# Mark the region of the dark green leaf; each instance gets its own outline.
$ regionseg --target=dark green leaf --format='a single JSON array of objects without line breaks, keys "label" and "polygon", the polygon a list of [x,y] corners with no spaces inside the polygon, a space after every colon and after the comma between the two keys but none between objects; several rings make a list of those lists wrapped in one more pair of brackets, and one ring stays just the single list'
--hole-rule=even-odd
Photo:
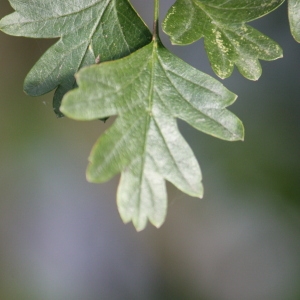
[{"label": "dark green leaf", "polygon": [[282,57],[282,51],[279,45],[269,38],[245,23],[260,17],[270,12],[275,9],[285,1],[283,0],[270,0],[266,1],[256,0],[249,0],[245,1],[235,0],[177,0],[175,4],[171,7],[164,21],[163,26],[164,31],[169,35],[173,44],[183,45],[192,43],[204,37],[205,48],[214,72],[221,78],[225,78],[230,76],[236,64],[241,74],[247,78],[253,80],[257,80],[261,74],[261,67],[258,59],[269,60],[273,60]]},{"label": "dark green leaf", "polygon": [[16,0],[9,0],[12,7],[17,11],[2,19],[0,23],[0,30],[12,35],[39,38],[56,38],[60,36],[60,40],[45,53],[32,69],[25,80],[24,89],[27,94],[34,96],[39,96],[57,88],[54,97],[54,110],[60,116],[59,106],[62,98],[65,93],[76,85],[74,75],[81,67],[95,63],[95,59],[99,54],[102,61],[113,60],[125,56],[150,42],[151,35],[148,29],[133,9],[127,0],[28,0],[24,1]]},{"label": "dark green leaf", "polygon": [[289,20],[290,24],[291,32],[296,41],[300,43],[300,0],[289,0],[288,3],[288,8]]},{"label": "dark green leaf", "polygon": [[76,76],[79,88],[67,94],[63,100],[61,109],[68,117],[80,120],[91,120],[114,115],[119,115],[113,126],[100,137],[93,149],[89,159],[90,163],[87,172],[88,179],[93,182],[105,182],[118,173],[122,173],[117,195],[118,208],[125,223],[132,220],[137,230],[142,230],[146,225],[148,218],[157,228],[163,223],[166,214],[167,198],[164,180],[168,180],[181,190],[191,196],[202,197],[203,192],[200,169],[192,151],[179,132],[177,127],[176,118],[180,118],[199,130],[225,140],[243,140],[243,126],[239,119],[224,108],[236,101],[236,96],[225,88],[221,83],[188,65],[165,49],[159,42],[155,41],[123,59],[83,68]]}]

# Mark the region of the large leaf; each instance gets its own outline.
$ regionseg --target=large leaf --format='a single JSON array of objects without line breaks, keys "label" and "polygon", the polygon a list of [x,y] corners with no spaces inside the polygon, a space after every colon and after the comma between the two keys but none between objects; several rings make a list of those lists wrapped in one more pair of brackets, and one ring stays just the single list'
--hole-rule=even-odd
[{"label": "large leaf", "polygon": [[88,180],[94,182],[105,182],[118,173],[122,173],[117,195],[118,208],[124,223],[132,220],[137,230],[142,230],[146,225],[148,218],[157,228],[163,223],[166,214],[167,198],[164,178],[181,190],[191,196],[202,197],[203,192],[200,169],[192,151],[178,131],[176,118],[180,118],[199,130],[225,140],[243,140],[243,126],[239,119],[224,108],[235,101],[236,95],[227,90],[221,83],[188,65],[173,55],[159,43],[155,41],[125,58],[82,69],[76,76],[79,88],[67,94],[63,100],[61,109],[68,117],[80,120],[91,120],[114,115],[119,115],[113,126],[100,137],[93,149],[89,159],[90,163],[87,172]]},{"label": "large leaf", "polygon": [[290,24],[291,32],[296,41],[300,43],[300,0],[289,0],[288,3],[288,8],[289,20]]},{"label": "large leaf", "polygon": [[203,37],[206,51],[212,67],[215,73],[221,78],[230,77],[235,64],[242,75],[251,80],[256,80],[260,77],[262,70],[258,59],[267,60],[273,60],[282,57],[282,51],[279,45],[269,38],[245,23],[260,17],[270,12],[275,9],[285,1],[283,0],[246,0],[242,1],[238,0],[177,0],[175,4],[171,7],[163,23],[163,29],[170,37],[173,44],[183,45],[192,43]]},{"label": "large leaf", "polygon": [[31,70],[25,80],[24,89],[27,94],[37,96],[44,94],[58,87],[54,96],[54,108],[56,113],[60,115],[59,107],[64,94],[76,85],[74,75],[81,67],[95,63],[95,59],[99,54],[101,61],[113,60],[125,56],[150,42],[151,35],[148,29],[133,9],[127,0],[28,0],[24,1],[16,0],[10,0],[11,6],[17,11],[2,19],[0,23],[0,30],[12,35],[39,38],[55,38],[60,37],[59,41],[46,52]]}]

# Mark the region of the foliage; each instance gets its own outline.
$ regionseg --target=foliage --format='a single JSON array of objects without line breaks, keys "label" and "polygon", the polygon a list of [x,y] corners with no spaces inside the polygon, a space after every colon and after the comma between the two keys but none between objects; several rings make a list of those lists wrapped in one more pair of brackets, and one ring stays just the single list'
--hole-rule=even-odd
[{"label": "foliage", "polygon": [[[17,0],[8,0],[16,11],[0,20],[0,29],[7,34],[37,38],[60,38],[41,58],[27,75],[24,85],[25,92],[35,97],[56,89],[52,105],[57,116],[65,115],[76,120],[104,119],[117,114],[117,120],[98,140],[91,153],[87,176],[90,182],[105,182],[118,173],[122,173],[117,195],[118,208],[124,222],[132,221],[138,231],[145,228],[148,218],[157,228],[164,222],[167,206],[165,179],[190,196],[202,197],[201,171],[192,151],[178,131],[176,118],[182,119],[197,129],[216,137],[230,141],[243,140],[244,130],[241,121],[225,108],[235,102],[236,96],[215,79],[193,68],[175,56],[162,45],[158,36],[158,23],[159,1],[155,0],[154,29],[152,34],[127,0],[28,0],[24,2]],[[221,79],[230,76],[236,65],[242,75],[251,80],[257,80],[261,74],[260,60],[273,60],[282,56],[282,50],[278,44],[246,23],[269,13],[280,6],[285,0],[177,0],[163,21],[163,28],[174,44],[187,45],[203,37],[206,51],[214,71]],[[288,9],[291,31],[295,39],[300,43],[300,0],[289,0]]]},{"label": "foliage", "polygon": [[[214,72],[221,78],[230,77],[235,64],[243,76],[252,80],[257,80],[261,74],[261,67],[258,59],[272,60],[282,57],[282,51],[278,44],[245,23],[260,17],[268,13],[273,10],[284,1],[283,0],[267,1],[263,1],[265,5],[260,5],[262,1],[258,0],[252,1],[232,1],[206,0],[202,1],[194,0],[177,0],[175,4],[171,7],[163,24],[164,31],[169,35],[173,44],[184,45],[192,43],[203,37],[207,54]],[[221,1],[223,5],[218,5]]]},{"label": "foliage", "polygon": [[17,11],[2,19],[0,25],[2,31],[12,35],[36,38],[61,38],[41,58],[30,71],[25,80],[24,91],[31,96],[39,96],[56,89],[53,103],[55,114],[61,115],[59,108],[62,99],[65,93],[76,86],[74,75],[80,68],[95,63],[96,56],[100,55],[101,61],[114,60],[127,55],[145,45],[151,41],[151,33],[127,1],[121,0],[112,1],[106,0],[75,0],[55,1],[31,0],[24,2],[16,0],[10,0],[11,6]]},{"label": "foliage", "polygon": [[291,30],[291,32],[293,36],[297,42],[300,42],[300,1],[298,0],[288,0],[288,12]]},{"label": "foliage", "polygon": [[91,163],[88,169],[88,177],[90,181],[101,182],[108,180],[117,173],[122,172],[121,180],[118,192],[118,205],[122,218],[126,222],[132,219],[137,229],[143,229],[148,217],[155,226],[160,226],[164,220],[167,203],[164,179],[169,181],[186,193],[192,196],[202,197],[201,173],[197,162],[191,150],[178,131],[175,117],[182,119],[196,128],[205,132],[227,140],[238,140],[243,138],[243,127],[240,121],[232,114],[224,109],[235,100],[236,96],[214,79],[203,73],[194,69],[173,55],[160,44],[159,40],[153,42],[123,59],[84,69],[77,74],[77,82],[80,88],[67,95],[60,110],[69,117],[80,120],[89,120],[103,118],[112,115],[119,115],[115,123],[97,142],[92,152],[90,159]]}]

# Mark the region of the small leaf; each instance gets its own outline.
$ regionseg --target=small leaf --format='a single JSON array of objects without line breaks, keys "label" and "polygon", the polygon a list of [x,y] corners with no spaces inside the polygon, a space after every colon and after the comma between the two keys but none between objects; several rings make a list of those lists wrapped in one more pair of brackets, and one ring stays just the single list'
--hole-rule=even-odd
[{"label": "small leaf", "polygon": [[81,67],[95,63],[95,58],[101,54],[101,61],[113,60],[125,56],[147,44],[151,41],[151,34],[146,26],[133,9],[127,0],[28,0],[24,1],[14,0],[9,0],[15,12],[3,18],[0,22],[0,29],[11,35],[39,38],[56,38],[60,36],[60,40],[45,53],[31,70],[25,79],[24,88],[25,92],[32,96],[39,96],[57,88],[53,103],[56,114],[61,117],[59,109],[61,100],[65,93],[76,86],[74,75]]},{"label": "small leaf", "polygon": [[292,34],[295,40],[300,43],[300,0],[289,0],[288,3],[288,10],[289,20],[291,31]]},{"label": "small leaf", "polygon": [[270,0],[266,1],[256,0],[247,1],[233,0],[177,0],[175,4],[171,7],[163,23],[163,30],[170,36],[172,44],[183,45],[192,43],[204,37],[205,48],[212,67],[215,73],[221,78],[226,78],[230,76],[233,70],[235,64],[242,75],[251,80],[256,80],[260,77],[262,70],[258,59],[269,60],[273,60],[282,57],[282,51],[279,45],[269,38],[245,23],[260,17],[272,11],[284,2],[284,0]]},{"label": "small leaf", "polygon": [[117,195],[118,208],[124,223],[132,220],[137,230],[142,230],[146,225],[148,219],[157,227],[161,226],[165,218],[167,205],[166,189],[164,180],[168,180],[181,190],[191,196],[202,197],[203,193],[200,169],[192,151],[179,132],[175,118],[180,118],[199,130],[225,140],[243,140],[243,126],[239,119],[224,108],[235,101],[236,95],[227,90],[221,83],[188,65],[165,49],[160,42],[154,41],[145,47],[122,59],[84,68],[76,76],[79,88],[67,94],[63,100],[61,109],[68,117],[80,120],[92,120],[114,115],[119,115],[115,122],[99,139],[95,145],[89,158],[90,162],[87,172],[88,180],[94,182],[105,182],[118,173],[122,173]]}]

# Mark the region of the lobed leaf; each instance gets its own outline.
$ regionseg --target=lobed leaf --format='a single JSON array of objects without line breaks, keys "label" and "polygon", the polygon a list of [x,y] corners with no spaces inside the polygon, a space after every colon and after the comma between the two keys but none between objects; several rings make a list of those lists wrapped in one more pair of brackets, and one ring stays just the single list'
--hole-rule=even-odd
[{"label": "lobed leaf", "polygon": [[300,43],[300,0],[289,0],[288,3],[288,10],[289,20],[291,31],[292,34],[295,40]]},{"label": "lobed leaf", "polygon": [[212,67],[215,73],[221,78],[226,78],[230,76],[233,70],[235,64],[243,76],[251,80],[256,80],[260,77],[262,70],[258,59],[267,60],[273,60],[282,57],[282,51],[279,45],[271,39],[253,28],[244,23],[258,18],[272,11],[284,2],[284,0],[247,0],[243,1],[237,0],[177,0],[170,9],[163,23],[163,30],[170,36],[172,44],[183,45],[195,42],[203,37],[206,51]]},{"label": "lobed leaf", "polygon": [[224,108],[236,101],[236,95],[227,90],[220,82],[188,65],[165,49],[160,42],[155,41],[128,56],[118,60],[88,67],[81,70],[76,76],[79,88],[65,95],[61,108],[62,112],[71,118],[79,120],[92,120],[114,115],[118,116],[114,124],[97,141],[91,153],[87,174],[88,180],[94,182],[105,182],[118,173],[122,173],[117,195],[117,201],[120,214],[124,222],[132,221],[137,230],[145,228],[148,218],[152,224],[158,227],[163,223],[166,214],[167,198],[165,180],[169,181],[182,191],[192,196],[202,197],[203,193],[200,168],[192,151],[179,132],[175,118],[182,119],[197,129],[222,139],[233,141],[243,139],[243,126],[239,119]]},{"label": "lobed leaf", "polygon": [[151,41],[151,35],[148,29],[127,0],[39,0],[9,0],[15,12],[3,18],[0,22],[0,29],[8,34],[36,38],[60,38],[40,59],[31,70],[25,79],[24,88],[25,92],[32,96],[38,96],[46,93],[56,88],[53,105],[57,115],[61,116],[59,109],[62,97],[68,91],[76,86],[74,75],[81,67],[95,63],[96,56],[100,55],[102,61],[113,60],[125,56],[147,44]]}]

